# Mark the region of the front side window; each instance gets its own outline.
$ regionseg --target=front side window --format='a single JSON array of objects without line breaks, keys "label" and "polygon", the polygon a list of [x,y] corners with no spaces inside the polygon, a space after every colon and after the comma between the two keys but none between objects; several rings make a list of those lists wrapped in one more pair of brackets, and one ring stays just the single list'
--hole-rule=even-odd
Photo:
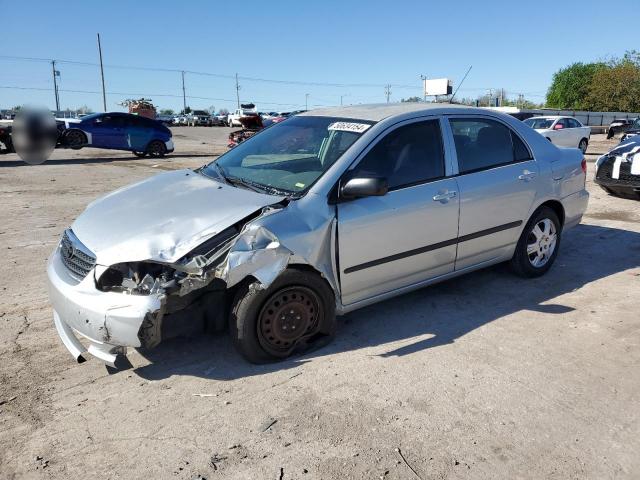
[{"label": "front side window", "polygon": [[495,167],[531,158],[529,152],[522,140],[505,125],[497,121],[486,119],[449,119],[453,133],[460,173],[466,173]]},{"label": "front side window", "polygon": [[353,176],[358,177],[381,177],[387,179],[389,189],[395,189],[444,177],[445,173],[444,158],[439,120],[431,120],[411,124],[397,128],[388,134],[373,147],[356,167]]},{"label": "front side window", "polygon": [[243,142],[200,170],[205,176],[222,177],[231,183],[243,184],[267,191],[276,190],[286,194],[296,194],[307,189],[371,126],[372,122],[326,117],[302,116],[292,118],[286,121],[272,126]]}]

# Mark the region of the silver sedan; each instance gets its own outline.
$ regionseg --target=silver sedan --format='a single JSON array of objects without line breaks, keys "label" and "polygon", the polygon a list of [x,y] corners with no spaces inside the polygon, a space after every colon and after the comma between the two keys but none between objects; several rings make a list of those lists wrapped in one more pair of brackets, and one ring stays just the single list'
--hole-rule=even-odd
[{"label": "silver sedan", "polygon": [[585,185],[586,163],[579,149],[560,149],[518,120],[487,110],[439,104],[388,104],[315,110],[295,116],[264,130],[202,168],[163,173],[110,194],[90,204],[65,233],[48,263],[49,290],[57,332],[77,361],[83,361],[87,352],[113,366],[128,348],[152,348],[167,338],[188,333],[221,330],[228,324],[235,347],[251,362],[273,361],[324,344],[334,335],[337,315],[416,289],[500,262],[509,262],[515,273],[531,278],[546,273],[558,254],[563,231],[579,223],[589,201]]}]

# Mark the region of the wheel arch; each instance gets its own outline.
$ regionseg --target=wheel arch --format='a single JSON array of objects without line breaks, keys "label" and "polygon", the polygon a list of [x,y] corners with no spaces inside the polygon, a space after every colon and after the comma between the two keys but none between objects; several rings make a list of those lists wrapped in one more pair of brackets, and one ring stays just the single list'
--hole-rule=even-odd
[{"label": "wheel arch", "polygon": [[65,129],[62,135],[64,139],[71,133],[75,133],[77,132],[81,134],[84,138],[87,145],[91,144],[92,137],[91,133],[86,132],[80,128],[76,128],[72,127],[73,128],[69,128]]},{"label": "wheel arch", "polygon": [[543,207],[547,207],[553,210],[556,215],[557,215],[560,222],[561,227],[564,226],[565,218],[565,212],[564,207],[561,202],[555,199],[548,199],[537,206],[532,212],[529,218],[533,217],[533,215]]}]

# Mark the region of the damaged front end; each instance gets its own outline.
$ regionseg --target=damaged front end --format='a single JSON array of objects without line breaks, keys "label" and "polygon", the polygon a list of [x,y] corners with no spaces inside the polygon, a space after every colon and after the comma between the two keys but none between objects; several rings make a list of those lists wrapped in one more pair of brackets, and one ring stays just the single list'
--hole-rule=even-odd
[{"label": "damaged front end", "polygon": [[[84,361],[83,355],[85,351],[114,366],[119,355],[126,354],[126,347],[154,348],[165,339],[197,332],[222,330],[226,322],[229,291],[247,277],[256,278],[265,289],[286,268],[292,252],[281,245],[276,236],[266,228],[252,223],[253,220],[264,218],[286,207],[287,201],[265,207],[209,238],[176,261],[170,263],[154,260],[117,263],[109,266],[94,264],[92,273],[82,278],[69,268],[69,261],[64,258],[71,252],[89,252],[69,229],[64,235],[77,243],[67,247],[60,245],[50,260],[48,269],[51,299],[54,307],[55,324],[64,343],[78,361]],[[85,348],[77,339],[75,333],[89,341],[89,347]]]}]

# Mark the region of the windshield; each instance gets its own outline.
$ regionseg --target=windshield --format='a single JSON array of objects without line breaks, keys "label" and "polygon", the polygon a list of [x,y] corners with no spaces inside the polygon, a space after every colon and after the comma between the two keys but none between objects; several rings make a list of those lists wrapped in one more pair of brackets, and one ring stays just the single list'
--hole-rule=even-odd
[{"label": "windshield", "polygon": [[238,145],[211,163],[201,169],[201,173],[213,177],[224,177],[231,183],[239,183],[263,189],[268,192],[275,190],[289,194],[304,191],[316,181],[362,134],[370,126],[372,122],[356,121],[325,117],[300,116],[272,126]]},{"label": "windshield", "polygon": [[537,118],[533,117],[535,118],[530,118],[524,121],[525,124],[534,129],[546,129],[550,128],[553,123],[554,119],[542,118]]},{"label": "windshield", "polygon": [[635,129],[640,129],[640,117],[639,117],[635,119],[632,125],[632,128]]}]

